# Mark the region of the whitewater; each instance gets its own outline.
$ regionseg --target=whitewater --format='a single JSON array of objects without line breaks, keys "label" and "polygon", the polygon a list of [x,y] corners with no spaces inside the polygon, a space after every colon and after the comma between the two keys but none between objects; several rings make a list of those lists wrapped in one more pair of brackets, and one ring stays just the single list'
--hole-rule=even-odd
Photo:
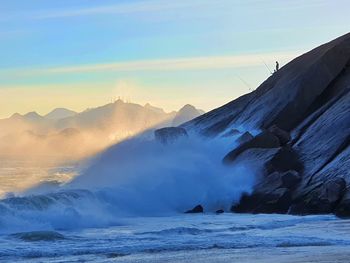
[{"label": "whitewater", "polygon": [[[56,176],[54,181],[48,181],[49,176],[43,177],[38,184],[25,190],[6,193],[0,202],[0,260],[4,262],[196,262],[230,262],[235,259],[240,262],[303,262],[307,261],[328,262],[335,260],[326,261],[328,255],[337,253],[346,256],[350,247],[350,235],[344,235],[350,231],[349,220],[340,220],[333,216],[310,216],[304,217],[285,215],[245,215],[229,213],[231,205],[238,201],[242,193],[251,191],[255,181],[259,177],[253,164],[238,163],[233,166],[222,166],[222,156],[235,146],[233,138],[224,138],[205,141],[196,137],[178,139],[175,143],[165,145],[145,136],[130,139],[116,145],[76,167],[59,167],[51,169]],[[184,214],[185,211],[199,204],[204,207],[205,214]],[[6,172],[9,167],[0,167],[1,183],[6,182]],[[218,209],[223,209],[225,214],[215,214]],[[69,176],[62,171],[72,172],[75,176]],[[14,173],[12,167],[11,177],[21,175]]]}]

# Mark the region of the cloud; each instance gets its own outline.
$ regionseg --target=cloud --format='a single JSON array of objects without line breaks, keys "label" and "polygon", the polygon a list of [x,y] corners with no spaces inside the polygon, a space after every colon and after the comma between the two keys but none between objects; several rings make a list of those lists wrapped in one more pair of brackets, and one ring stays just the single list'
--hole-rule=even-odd
[{"label": "cloud", "polygon": [[284,52],[262,53],[226,56],[213,56],[193,57],[181,58],[159,59],[147,60],[125,61],[110,63],[105,63],[56,67],[51,67],[32,69],[17,69],[0,71],[0,74],[3,73],[20,76],[52,75],[87,73],[110,72],[122,72],[145,71],[170,71],[193,70],[226,69],[224,68],[240,68],[256,66],[263,66],[265,61],[269,62],[277,60],[285,62],[289,61],[299,55],[300,55],[300,52],[293,51],[291,52]]},{"label": "cloud", "polygon": [[45,19],[60,18],[110,14],[128,14],[139,13],[158,12],[170,10],[185,9],[188,11],[194,10],[208,6],[217,7],[221,4],[228,6],[236,7],[244,5],[249,9],[258,7],[257,9],[264,12],[268,9],[284,10],[305,8],[307,6],[313,7],[314,6],[324,5],[328,2],[325,0],[309,0],[306,4],[304,0],[295,0],[289,3],[281,3],[266,5],[266,1],[256,0],[252,0],[241,3],[240,1],[224,0],[194,0],[190,1],[184,0],[171,1],[153,0],[146,0],[138,1],[126,3],[121,3],[113,5],[101,6],[96,6],[92,7],[58,10],[48,10],[34,15],[33,18],[40,19]]},{"label": "cloud", "polygon": [[105,6],[101,6],[71,10],[64,10],[51,12],[44,14],[40,14],[35,17],[38,19],[55,18],[59,18],[81,16],[95,15],[108,14],[122,14],[141,13],[168,10],[182,8],[187,8],[194,5],[197,1],[190,3],[186,1],[141,1],[143,2],[124,3],[115,5]]},{"label": "cloud", "polygon": [[31,20],[54,19],[62,19],[72,17],[77,17],[103,15],[127,15],[145,13],[154,15],[155,11],[159,13],[172,10],[178,12],[187,11],[193,14],[200,9],[204,8],[206,12],[210,12],[217,8],[225,7],[224,10],[231,7],[237,10],[247,10],[260,12],[264,12],[273,10],[278,11],[284,11],[294,9],[302,9],[306,7],[324,6],[330,1],[324,0],[310,0],[306,2],[303,0],[296,0],[286,3],[284,1],[278,2],[271,0],[248,0],[244,1],[232,0],[179,0],[175,1],[153,0],[139,0],[109,5],[81,6],[71,6],[67,5],[64,9],[60,8],[52,9],[43,9],[35,11],[24,10],[13,13],[2,14],[0,21],[17,20]]},{"label": "cloud", "polygon": [[184,0],[172,1],[150,0],[127,2],[110,5],[101,5],[77,7],[76,6],[62,9],[44,9],[33,12],[34,11],[26,11],[26,10],[2,16],[0,20],[31,20],[54,19],[100,15],[109,15],[113,14],[118,15],[125,15],[145,13],[163,12],[169,10],[177,10],[181,9],[186,10],[192,10],[207,6],[217,6],[221,2],[227,2],[227,0],[198,0],[188,1]]}]

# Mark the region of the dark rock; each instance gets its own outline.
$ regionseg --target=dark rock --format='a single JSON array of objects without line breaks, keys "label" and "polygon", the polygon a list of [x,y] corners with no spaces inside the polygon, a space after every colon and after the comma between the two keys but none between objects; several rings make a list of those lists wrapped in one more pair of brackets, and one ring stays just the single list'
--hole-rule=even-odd
[{"label": "dark rock", "polygon": [[300,161],[296,152],[291,147],[285,146],[287,147],[266,149],[258,148],[249,149],[240,154],[231,164],[236,165],[240,163],[244,163],[249,166],[251,165],[254,166],[254,170],[258,173],[262,175],[267,175],[271,174],[275,172],[282,173],[287,172],[293,170],[300,173],[303,169],[302,163]]},{"label": "dark rock", "polygon": [[267,193],[257,192],[257,191],[250,195],[244,194],[241,198],[239,204],[235,205],[231,207],[231,211],[235,212],[244,213],[285,213],[288,211],[292,201],[291,191],[286,188],[279,188]]},{"label": "dark rock", "polygon": [[279,150],[279,148],[264,149],[254,148],[253,149],[249,149],[245,151],[241,154],[231,163],[228,165],[237,166],[243,166],[252,167],[254,172],[255,180],[257,184],[266,179],[268,175],[273,173],[273,171],[269,171],[267,167],[267,165],[273,158]]},{"label": "dark rock", "polygon": [[222,209],[220,209],[216,211],[216,214],[220,214],[224,213],[224,210]]},{"label": "dark rock", "polygon": [[242,144],[229,153],[224,157],[224,162],[227,163],[233,162],[241,153],[249,149],[254,148],[276,148],[280,146],[279,140],[275,135],[270,132],[266,131],[263,131],[263,132],[259,134],[249,141],[246,142]]},{"label": "dark rock", "polygon": [[300,183],[302,178],[301,177],[297,171],[296,171],[291,170],[286,172],[281,175],[282,184],[282,188],[283,187],[291,189],[296,188],[296,186]]},{"label": "dark rock", "polygon": [[203,213],[204,211],[203,207],[200,205],[195,206],[194,208],[187,211],[184,213]]},{"label": "dark rock", "polygon": [[290,206],[292,201],[291,192],[289,189],[285,188],[279,188],[263,196],[262,201],[261,199],[260,204],[254,211],[256,213],[286,213],[288,210]]},{"label": "dark rock", "polygon": [[282,146],[287,144],[291,140],[291,136],[290,133],[284,130],[280,129],[277,125],[272,125],[268,130],[272,133],[279,139],[280,143]]},{"label": "dark rock", "polygon": [[261,194],[255,192],[252,194],[243,193],[238,203],[233,205],[231,208],[232,213],[233,212],[240,213],[252,213],[259,204],[261,200]]},{"label": "dark rock", "polygon": [[[270,149],[251,149],[244,152],[237,158],[235,162],[246,161],[249,166],[249,163],[253,163],[256,171],[259,171],[256,178],[257,181],[252,194],[247,194],[243,195],[239,203],[231,208],[234,212],[257,213],[286,213],[292,204],[292,191],[297,188],[302,178],[298,172],[293,169],[299,169],[299,163],[295,164],[293,161],[294,152],[289,146],[286,151],[284,148]],[[284,159],[278,157],[279,155],[288,156],[291,162],[276,162],[276,160]]]},{"label": "dark rock", "polygon": [[290,171],[284,172],[283,173],[279,172],[275,172],[266,176],[259,182],[258,183],[255,187],[256,190],[262,193],[267,193],[278,188],[280,188],[295,189],[301,181],[301,177],[298,172],[291,170]]},{"label": "dark rock", "polygon": [[248,132],[243,133],[239,138],[237,138],[236,142],[237,142],[241,145],[248,142],[249,141],[250,141],[254,138],[253,135],[252,135]]},{"label": "dark rock", "polygon": [[321,189],[320,196],[319,198],[323,201],[328,202],[326,203],[334,204],[341,198],[344,193],[346,185],[345,179],[341,178],[336,178],[332,180],[325,183]]},{"label": "dark rock", "polygon": [[162,143],[163,144],[167,144],[175,142],[178,139],[184,137],[188,137],[188,135],[185,129],[184,128],[176,127],[165,127],[167,128],[162,128],[157,130],[154,132],[156,140]]},{"label": "dark rock", "polygon": [[336,178],[327,182],[315,189],[309,193],[301,200],[297,200],[296,204],[293,205],[290,212],[294,214],[303,214],[301,215],[310,214],[322,214],[333,213],[336,207],[343,196],[345,191],[346,183],[344,179],[340,178]]},{"label": "dark rock", "polygon": [[281,172],[285,172],[290,170],[294,170],[300,173],[303,169],[303,165],[299,158],[298,154],[296,152],[292,147],[286,146],[279,149],[279,150],[270,161],[266,164],[267,169],[271,172],[276,171]]},{"label": "dark rock", "polygon": [[346,189],[341,201],[340,202],[338,206],[337,206],[335,210],[335,214],[339,217],[346,218],[350,218],[350,188]]},{"label": "dark rock", "polygon": [[297,170],[300,171],[302,166],[298,159],[297,155],[291,147],[287,146],[281,148],[265,149],[258,149],[256,148],[247,150],[237,157],[237,159],[231,164],[234,165],[244,161],[246,165],[253,165],[256,172],[256,184],[253,192],[251,195],[245,194],[237,205],[232,208],[235,212],[269,213],[284,213],[288,211],[292,203],[292,191],[297,188],[300,183],[302,178]]},{"label": "dark rock", "polygon": [[301,179],[300,175],[295,171],[288,171],[283,173],[275,172],[264,177],[256,184],[254,192],[251,194],[244,194],[241,199],[239,203],[230,209],[235,212],[254,213],[286,213],[289,209],[292,204],[292,190],[296,188]]}]

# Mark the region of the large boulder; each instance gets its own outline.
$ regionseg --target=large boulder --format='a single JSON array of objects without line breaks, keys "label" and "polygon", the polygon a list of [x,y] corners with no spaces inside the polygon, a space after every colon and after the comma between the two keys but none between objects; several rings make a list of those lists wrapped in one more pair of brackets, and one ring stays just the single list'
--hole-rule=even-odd
[{"label": "large boulder", "polygon": [[293,170],[288,170],[290,171],[282,172],[274,172],[268,175],[259,182],[256,187],[260,192],[268,192],[274,189],[280,188],[295,189],[298,185],[302,179],[300,175],[297,171]]},{"label": "large boulder", "polygon": [[188,137],[188,135],[185,129],[184,128],[176,127],[165,127],[167,128],[163,128],[156,130],[154,132],[156,140],[162,143],[163,144],[167,144],[172,143],[179,139],[179,138]]},{"label": "large boulder", "polygon": [[254,137],[251,133],[247,132],[244,132],[241,136],[236,139],[236,142],[240,145],[241,145],[250,141],[254,139]]},{"label": "large boulder", "polygon": [[279,148],[279,149],[272,159],[267,162],[266,166],[269,172],[274,172],[272,171],[285,172],[290,170],[294,170],[298,172],[302,172],[303,170],[303,164],[300,159],[298,154],[293,148],[288,146],[286,146]]},{"label": "large boulder", "polygon": [[203,213],[204,211],[203,207],[201,206],[203,205],[198,205],[193,208],[185,212],[185,213],[189,214],[190,213]]},{"label": "large boulder", "polygon": [[335,214],[340,217],[346,218],[350,218],[350,190],[348,187],[347,189],[343,191],[345,192],[341,200],[335,210]]},{"label": "large boulder", "polygon": [[259,134],[250,140],[246,141],[230,152],[224,157],[224,161],[225,163],[229,163],[235,160],[240,154],[249,149],[256,148],[276,148],[280,146],[280,144],[279,139],[275,135],[268,131],[264,131]]},{"label": "large boulder", "polygon": [[249,166],[253,166],[255,171],[256,181],[253,193],[243,195],[238,204],[233,205],[231,210],[235,212],[256,213],[286,213],[292,204],[293,198],[292,196],[293,192],[298,186],[302,179],[300,173],[302,165],[298,160],[297,155],[292,148],[287,146],[282,148],[260,149],[256,148],[247,150],[237,157],[237,158],[231,165],[237,165],[243,163]]},{"label": "large boulder", "polygon": [[248,165],[254,166],[254,170],[261,170],[262,173],[266,174],[270,174],[274,172],[286,172],[292,170],[299,172],[299,173],[303,171],[303,165],[299,158],[298,154],[294,150],[292,147],[286,146],[285,147],[275,148],[254,148],[245,150],[234,159],[232,161],[226,156],[224,160],[227,164],[234,165],[244,162],[247,166]]},{"label": "large boulder", "polygon": [[289,142],[291,141],[291,137],[290,133],[284,130],[280,129],[277,125],[273,125],[267,130],[276,136],[279,140],[281,145],[285,145]]},{"label": "large boulder", "polygon": [[326,182],[310,192],[302,198],[297,199],[293,205],[290,212],[293,214],[303,214],[301,215],[310,214],[321,214],[332,213],[335,209],[339,202],[342,198],[344,194],[346,187],[346,183],[344,179],[340,178],[337,178]]},{"label": "large boulder", "polygon": [[281,186],[287,188],[292,189],[296,188],[299,183],[300,183],[302,179],[300,175],[297,171],[296,171],[291,170],[284,173],[282,173],[281,178]]},{"label": "large boulder", "polygon": [[231,207],[231,212],[248,213],[285,213],[289,210],[292,200],[291,191],[286,188],[279,188],[266,192],[262,193],[257,191],[250,195],[246,194],[243,195],[239,203]]},{"label": "large boulder", "polygon": [[296,188],[299,183],[301,178],[298,172],[294,171],[288,171],[283,173],[277,172],[267,175],[263,179],[262,177],[256,185],[253,194],[244,194],[240,200],[238,204],[233,205],[231,209],[233,212],[258,213],[286,213],[289,209],[292,204],[292,190]]}]

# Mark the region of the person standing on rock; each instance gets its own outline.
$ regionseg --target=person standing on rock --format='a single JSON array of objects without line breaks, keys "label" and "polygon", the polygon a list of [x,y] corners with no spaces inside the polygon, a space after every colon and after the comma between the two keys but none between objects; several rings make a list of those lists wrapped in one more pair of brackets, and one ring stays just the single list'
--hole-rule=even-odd
[{"label": "person standing on rock", "polygon": [[280,62],[276,61],[276,67],[274,72],[277,72],[279,69],[279,63]]}]

